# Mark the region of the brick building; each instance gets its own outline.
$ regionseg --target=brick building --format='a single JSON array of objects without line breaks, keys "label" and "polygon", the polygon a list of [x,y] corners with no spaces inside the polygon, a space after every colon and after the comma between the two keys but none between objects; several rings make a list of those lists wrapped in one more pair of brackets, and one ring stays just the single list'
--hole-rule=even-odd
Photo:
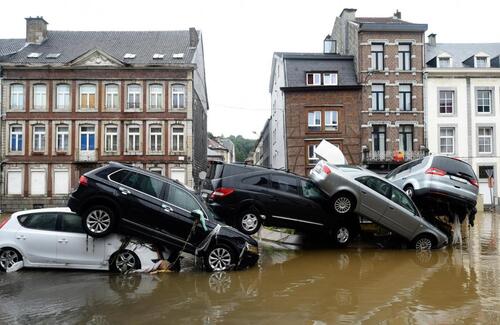
[{"label": "brick building", "polygon": [[79,176],[89,170],[110,161],[124,162],[157,172],[191,186],[195,186],[198,172],[206,168],[207,140],[207,114],[208,106],[205,82],[204,59],[201,33],[193,28],[183,31],[133,32],[88,32],[47,30],[47,22],[41,17],[26,19],[26,40],[0,40],[0,47],[2,130],[2,210],[64,204],[68,193],[77,183]]},{"label": "brick building", "polygon": [[313,151],[323,138],[340,147],[350,164],[359,164],[361,159],[360,134],[359,124],[360,88],[356,80],[353,57],[334,54],[334,48],[325,48],[325,53],[275,53],[273,59],[270,89],[272,100],[271,133],[271,160],[273,168],[286,168],[293,172],[304,175],[315,165],[318,159]]},{"label": "brick building", "polygon": [[358,81],[362,87],[360,111],[361,121],[361,142],[363,155],[362,162],[370,168],[377,170],[388,170],[403,162],[421,156],[427,151],[424,139],[423,75],[424,71],[424,35],[428,25],[411,23],[401,20],[401,12],[397,12],[391,17],[356,17],[356,9],[344,9],[340,16],[336,18],[331,37],[339,54],[353,56]]}]

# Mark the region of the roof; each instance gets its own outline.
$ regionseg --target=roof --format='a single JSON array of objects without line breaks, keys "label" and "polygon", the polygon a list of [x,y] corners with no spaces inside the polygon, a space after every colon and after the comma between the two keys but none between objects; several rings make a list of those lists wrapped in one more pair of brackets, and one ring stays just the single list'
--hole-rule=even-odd
[{"label": "roof", "polygon": [[234,143],[228,138],[218,138],[219,143],[223,145],[224,147],[230,151],[233,151],[234,149]]},{"label": "roof", "polygon": [[427,29],[427,24],[420,24],[408,22],[394,17],[356,17],[354,21],[360,25],[359,31],[397,31],[420,32],[425,32]]},{"label": "roof", "polygon": [[3,56],[14,53],[22,49],[25,44],[25,39],[0,39],[0,56]]},{"label": "roof", "polygon": [[279,52],[274,54],[285,60],[285,88],[300,87],[306,87],[306,72],[319,71],[336,71],[338,74],[338,86],[358,86],[354,65],[353,57],[335,54],[311,53],[290,53]]},{"label": "roof", "polygon": [[[190,30],[181,31],[48,31],[48,38],[41,44],[30,44],[15,54],[6,57],[0,58],[0,62],[5,62],[19,64],[33,63],[40,64],[67,64],[88,52],[97,49],[124,63],[161,65],[168,64],[188,64],[192,62],[195,48],[190,47]],[[22,48],[25,40],[0,40],[0,53],[7,53],[13,48]],[[35,52],[43,54],[38,58],[27,58],[29,54]],[[135,59],[123,59],[126,53],[136,54]],[[153,54],[164,54],[164,59],[153,59]],[[57,58],[47,58],[47,54],[60,53]],[[184,53],[183,58],[173,58],[173,54]]]},{"label": "roof", "polygon": [[212,149],[213,150],[222,150],[227,151],[229,150],[217,141],[209,138],[207,140],[207,144],[208,148]]},{"label": "roof", "polygon": [[457,68],[470,68],[471,65],[464,64],[464,61],[479,53],[484,53],[489,55],[491,60],[492,59],[500,55],[500,43],[438,43],[434,46],[426,44],[425,48],[426,54],[425,52],[426,62],[429,67],[436,67],[435,60],[436,57],[442,54],[448,54],[452,60],[452,67]]}]

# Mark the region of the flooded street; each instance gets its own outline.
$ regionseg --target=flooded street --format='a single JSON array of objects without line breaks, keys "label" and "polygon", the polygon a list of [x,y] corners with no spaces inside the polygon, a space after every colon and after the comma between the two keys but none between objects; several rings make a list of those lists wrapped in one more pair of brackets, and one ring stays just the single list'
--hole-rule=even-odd
[{"label": "flooded street", "polygon": [[122,276],[96,272],[37,270],[22,270],[16,273],[0,274],[0,324],[55,323],[113,324],[117,323],[144,324],[154,322],[180,324],[335,324],[339,323],[432,324],[500,324],[500,215],[484,214],[478,215],[476,225],[464,240],[462,247],[449,248],[417,254],[413,251],[353,247],[348,249],[296,250],[275,249],[263,244],[259,266],[245,271],[213,274],[200,271],[189,261],[185,262],[183,272],[177,274],[141,275]]}]

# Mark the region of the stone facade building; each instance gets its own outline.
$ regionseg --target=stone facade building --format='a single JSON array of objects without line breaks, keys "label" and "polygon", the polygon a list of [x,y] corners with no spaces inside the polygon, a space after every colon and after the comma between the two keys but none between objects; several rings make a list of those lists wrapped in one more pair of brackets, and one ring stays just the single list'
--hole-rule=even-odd
[{"label": "stone facade building", "polygon": [[350,164],[359,164],[361,157],[359,118],[360,94],[360,87],[357,82],[352,56],[345,56],[326,51],[328,53],[275,53],[273,59],[270,89],[272,100],[271,133],[271,159],[273,168],[284,168],[301,175],[307,175],[309,171],[318,161],[314,151],[315,147],[324,139],[340,147]]},{"label": "stone facade building", "polygon": [[183,31],[149,32],[88,32],[47,30],[47,22],[41,17],[27,19],[27,39],[19,40],[17,48],[11,47],[12,40],[0,40],[2,135],[2,210],[9,210],[39,206],[63,205],[70,190],[76,186],[80,175],[111,160],[132,164],[178,180],[189,186],[195,186],[198,173],[206,168],[207,142],[207,112],[208,108],[205,79],[203,47],[201,33],[193,28]]},{"label": "stone facade building", "polygon": [[396,12],[393,17],[356,17],[356,9],[344,9],[340,16],[336,18],[331,37],[338,53],[344,55],[352,55],[358,81],[362,87],[361,104],[359,108],[360,113],[361,143],[363,156],[361,162],[369,168],[382,171],[391,169],[396,165],[423,155],[426,151],[424,136],[423,76],[424,72],[424,35],[428,25],[411,23],[401,20],[401,12]]}]

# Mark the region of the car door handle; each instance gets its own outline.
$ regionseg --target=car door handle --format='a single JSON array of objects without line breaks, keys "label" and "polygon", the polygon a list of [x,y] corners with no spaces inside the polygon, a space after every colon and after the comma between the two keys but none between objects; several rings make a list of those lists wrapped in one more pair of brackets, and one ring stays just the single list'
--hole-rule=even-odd
[{"label": "car door handle", "polygon": [[123,187],[119,187],[119,189],[123,195],[127,195],[131,193],[129,190]]},{"label": "car door handle", "polygon": [[26,237],[24,235],[20,235],[15,238],[21,240],[26,240]]},{"label": "car door handle", "polygon": [[162,207],[164,211],[169,212],[173,212],[173,208],[165,204],[162,204]]},{"label": "car door handle", "polygon": [[390,206],[389,205],[389,209],[394,210],[394,207]]},{"label": "car door handle", "polygon": [[367,194],[367,192],[362,190],[361,193],[363,194]]},{"label": "car door handle", "polygon": [[68,243],[68,240],[64,238],[63,239],[59,239],[58,242],[59,243]]}]

